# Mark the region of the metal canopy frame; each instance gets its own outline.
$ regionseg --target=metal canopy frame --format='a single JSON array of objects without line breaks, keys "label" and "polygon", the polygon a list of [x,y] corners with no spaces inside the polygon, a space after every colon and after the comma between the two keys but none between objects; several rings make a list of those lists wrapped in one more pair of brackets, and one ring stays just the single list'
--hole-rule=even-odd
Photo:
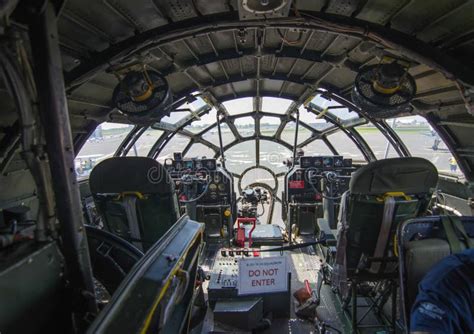
[{"label": "metal canopy frame", "polygon": [[[215,108],[220,110],[220,123],[228,126],[236,139],[223,146],[224,152],[236,145],[244,142],[255,141],[258,147],[260,140],[266,140],[280,144],[291,151],[294,148],[292,144],[282,140],[281,135],[285,127],[290,123],[296,121],[293,112],[302,105],[302,101],[293,101],[284,114],[261,111],[262,96],[257,97],[253,96],[254,101],[253,105],[259,109],[234,115],[230,115],[221,102]],[[360,117],[354,120],[345,121],[337,118],[331,112],[321,113],[321,109],[313,105],[306,108],[315,115],[315,119],[320,116],[333,126],[323,130],[318,130],[301,120],[299,126],[311,131],[311,136],[296,146],[302,148],[317,140],[322,140],[334,154],[338,154],[337,150],[329,143],[327,136],[340,130],[353,142],[363,155],[366,161],[372,161],[377,160],[369,145],[354,128],[366,124],[371,121],[392,145],[400,156],[410,156],[408,150],[392,128],[384,122],[379,122],[369,118],[352,104],[339,97],[336,102],[341,103],[341,106],[357,113]],[[198,143],[206,146],[215,152],[214,158],[220,157],[220,150],[218,146],[201,137],[216,127],[218,123],[210,125],[197,133],[193,133],[184,128],[190,125],[200,117],[210,112],[212,105],[206,105],[174,124],[162,122],[154,124],[152,128],[164,131],[146,155],[156,159],[160,153],[175,135],[178,134],[191,139],[182,152],[184,156],[194,144]],[[125,156],[147,128],[136,126],[127,136],[117,149],[115,156]],[[270,136],[261,135],[260,122],[261,117],[273,117],[279,119],[280,123],[274,135]],[[255,130],[253,135],[243,137],[234,124],[237,119],[251,116],[254,120]],[[336,97],[327,91],[317,90],[313,94],[325,95],[331,98]],[[256,156],[256,166],[260,167],[259,154]],[[255,152],[259,153],[259,146]]]},{"label": "metal canopy frame", "polygon": [[[151,48],[155,48],[172,41],[183,40],[201,35],[208,37],[210,33],[218,31],[235,30],[240,28],[262,30],[267,27],[285,29],[303,29],[329,32],[359,37],[390,46],[397,45],[409,58],[432,67],[471,86],[474,85],[474,70],[469,66],[450,57],[436,48],[413,37],[380,25],[348,17],[318,12],[300,12],[301,18],[281,19],[272,19],[249,21],[239,21],[236,12],[215,15],[211,18],[198,17],[184,21],[173,23],[143,32],[116,44],[111,48],[107,49],[93,57],[87,62],[79,66],[66,75],[67,89],[72,89],[90,79],[97,73],[106,69],[111,64],[135,53],[139,53]],[[300,56],[304,53],[298,50]]]},{"label": "metal canopy frame", "polygon": [[[446,109],[461,108],[474,109],[466,92],[467,88],[474,86],[474,68],[448,55],[443,51],[416,38],[390,28],[350,17],[302,10],[296,17],[247,21],[239,21],[236,11],[193,18],[143,31],[100,52],[65,74],[70,100],[86,103],[73,94],[86,82],[93,81],[96,75],[140,60],[141,56],[157,49],[169,65],[151,68],[166,76],[178,74],[187,78],[188,84],[177,87],[173,92],[176,100],[199,90],[227,124],[238,142],[242,139],[233,123],[238,117],[229,116],[221,102],[242,97],[254,97],[255,135],[251,139],[255,139],[258,153],[260,146],[260,120],[264,112],[260,110],[262,96],[272,96],[290,99],[294,101],[285,114],[290,115],[318,90],[325,89],[325,95],[360,114],[379,129],[400,156],[410,156],[407,148],[393,130],[384,121],[376,122],[349,101],[352,82],[338,87],[324,80],[342,68],[357,73],[362,67],[378,61],[382,55],[394,52],[414,64],[425,64],[431,68],[415,75],[416,79],[421,79],[427,73],[441,73],[447,78],[453,79],[456,85],[447,89],[432,89],[421,93],[411,102],[417,114],[427,117],[434,129],[441,133],[451,132],[452,123],[443,123],[441,119],[430,114]],[[186,153],[194,143],[201,143],[209,147],[218,154],[218,147],[202,138],[202,134],[192,134],[178,125],[179,129],[167,128],[151,150],[148,156],[156,158],[165,145],[178,133],[192,139],[185,149]],[[277,29],[283,30],[285,37],[291,29],[302,31],[302,43],[298,46],[289,45],[282,39],[279,45],[265,45],[266,35]],[[351,139],[361,151],[367,161],[375,160],[374,154],[353,126],[332,123]],[[452,140],[448,145],[469,180],[471,169],[466,153],[455,135],[442,135],[443,139]],[[312,37],[321,32],[327,33],[332,39],[321,51],[311,50]],[[364,61],[353,61],[351,54],[367,43],[371,43],[374,50]],[[342,37],[349,37],[354,43],[340,55],[328,52]],[[434,104],[426,103],[428,98],[455,91],[460,93],[457,100],[442,101]],[[188,58],[179,57],[167,50],[167,46],[179,44],[189,54]],[[234,39],[223,48],[217,44],[218,33],[226,33]],[[238,62],[240,70],[235,74],[227,71],[225,62]],[[295,70],[301,62],[312,63],[305,74],[296,74]],[[200,38],[208,44],[202,53],[192,44]],[[247,61],[256,62],[256,70],[248,74],[243,65]],[[327,133],[313,133],[311,140],[321,139],[328,145]],[[271,58],[273,71],[263,70],[263,58]],[[241,33],[246,34],[251,42],[244,45],[237,43]],[[281,84],[279,92],[265,87],[268,82]],[[283,61],[293,64],[283,72],[278,70],[278,65]],[[319,64],[322,70],[316,78],[308,75]],[[236,89],[237,85],[243,82],[247,83],[248,90]],[[277,141],[285,124],[281,117],[283,127],[271,139]],[[218,76],[212,73],[210,66],[217,66],[220,72]],[[121,147],[117,154],[127,153],[127,147]],[[199,78],[195,75],[196,71],[206,74]],[[216,94],[217,90],[225,91],[227,94]],[[290,85],[295,85],[296,89],[285,89]],[[191,124],[191,120],[185,120],[185,126]],[[109,113],[115,109],[109,107]]]}]

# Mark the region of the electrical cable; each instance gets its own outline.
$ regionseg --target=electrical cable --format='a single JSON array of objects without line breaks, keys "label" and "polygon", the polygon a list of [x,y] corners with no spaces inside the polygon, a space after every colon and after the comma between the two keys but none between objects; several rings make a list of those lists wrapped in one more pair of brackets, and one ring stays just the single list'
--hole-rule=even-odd
[{"label": "electrical cable", "polygon": [[292,46],[300,44],[302,40],[302,36],[303,34],[301,30],[300,29],[299,34],[296,40],[290,40],[286,39],[286,32],[284,35],[279,28],[277,28],[277,32],[283,42],[289,45],[293,45]]},{"label": "electrical cable", "polygon": [[[208,179],[208,181],[205,187],[205,188],[199,196],[193,199],[189,200],[178,200],[182,203],[186,204],[195,202],[199,200],[207,193],[209,186],[211,182],[210,178],[206,178]],[[184,194],[180,194],[180,196],[182,195]]]},{"label": "electrical cable", "polygon": [[312,242],[308,242],[304,243],[296,244],[274,248],[268,249],[262,249],[258,251],[260,252],[266,252],[285,251],[289,251],[319,244],[325,244],[327,239],[323,238]]}]

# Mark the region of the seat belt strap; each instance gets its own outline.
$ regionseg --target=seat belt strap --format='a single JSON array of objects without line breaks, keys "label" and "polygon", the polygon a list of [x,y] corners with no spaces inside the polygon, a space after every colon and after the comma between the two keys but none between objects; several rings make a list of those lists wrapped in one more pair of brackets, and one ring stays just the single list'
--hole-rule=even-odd
[{"label": "seat belt strap", "polygon": [[453,227],[453,223],[452,225],[451,220],[448,216],[442,216],[441,219],[446,235],[447,240],[449,244],[450,248],[452,254],[461,252],[462,251],[462,247],[461,242],[458,238]]},{"label": "seat belt strap", "polygon": [[[387,196],[384,200],[384,207],[383,216],[378,237],[376,247],[373,256],[375,258],[383,258],[385,255],[385,251],[387,247],[389,240],[394,214],[396,203],[395,199],[391,196]],[[371,264],[369,271],[373,273],[378,273],[381,266],[381,262],[377,261]]]},{"label": "seat belt strap", "polygon": [[[126,214],[129,226],[130,235],[133,239],[138,240],[142,239],[140,232],[139,223],[137,215],[136,204],[137,197],[133,196],[124,196],[122,200],[122,204],[124,207]],[[138,248],[143,251],[144,249],[142,242],[138,242],[134,241],[133,244]]]},{"label": "seat belt strap", "polygon": [[474,248],[474,246],[472,241],[467,234],[464,228],[463,224],[460,219],[456,216],[449,216],[449,218],[452,222],[454,227],[458,230],[464,239],[466,244],[466,247],[469,248]]}]

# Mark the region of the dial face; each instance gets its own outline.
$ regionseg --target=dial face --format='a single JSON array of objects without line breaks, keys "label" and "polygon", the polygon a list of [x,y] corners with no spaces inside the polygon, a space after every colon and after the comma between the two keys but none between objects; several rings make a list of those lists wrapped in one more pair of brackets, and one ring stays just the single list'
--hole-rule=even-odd
[{"label": "dial face", "polygon": [[184,167],[187,169],[193,169],[193,161],[191,160],[187,161],[184,161]]},{"label": "dial face", "polygon": [[218,185],[219,192],[220,191],[225,191],[225,185],[222,183]]},{"label": "dial face", "polygon": [[341,157],[334,157],[334,166],[337,167],[342,167],[343,165],[343,158]]},{"label": "dial face", "polygon": [[311,166],[311,157],[301,157],[300,159],[300,163],[302,168],[306,168]]},{"label": "dial face", "polygon": [[324,157],[323,160],[323,165],[325,168],[329,168],[333,166],[333,158],[331,157]]},{"label": "dial face", "polygon": [[205,168],[209,170],[215,170],[216,168],[216,160],[214,159],[203,159],[201,160],[197,160],[200,162],[201,166],[201,168]]},{"label": "dial face", "polygon": [[315,157],[313,162],[313,166],[316,167],[321,167],[323,163],[323,159],[318,157]]},{"label": "dial face", "polygon": [[197,159],[195,166],[196,169],[201,169],[202,167],[202,162],[198,160]]},{"label": "dial face", "polygon": [[217,186],[216,184],[212,183],[209,185],[209,190],[212,191],[216,191],[218,187]]},{"label": "dial face", "polygon": [[215,161],[211,159],[209,160],[207,160],[206,163],[206,167],[211,170],[214,170],[216,166],[215,165]]},{"label": "dial face", "polygon": [[221,180],[222,179],[220,174],[215,174],[214,178],[214,182],[219,183]]}]

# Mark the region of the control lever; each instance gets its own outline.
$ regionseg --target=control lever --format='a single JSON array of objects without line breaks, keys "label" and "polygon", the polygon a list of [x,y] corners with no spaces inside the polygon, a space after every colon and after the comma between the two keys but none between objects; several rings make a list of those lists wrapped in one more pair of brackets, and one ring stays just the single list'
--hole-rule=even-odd
[{"label": "control lever", "polygon": [[[196,207],[197,201],[201,199],[207,192],[211,181],[208,174],[205,179],[189,174],[184,174],[181,178],[181,183],[183,187],[183,193],[178,197],[180,202],[186,204],[186,211],[188,215],[192,220],[196,220]],[[205,183],[204,190],[198,196],[198,185]],[[186,199],[182,198],[185,197]]]},{"label": "control lever", "polygon": [[293,295],[299,304],[295,310],[296,315],[300,317],[305,318],[312,319],[316,314],[316,309],[320,302],[319,298],[316,293],[311,287],[308,280],[303,281],[306,286],[296,291]]},{"label": "control lever", "polygon": [[321,174],[318,173],[318,171],[311,168],[310,168],[305,171],[305,177],[310,185],[312,189],[316,194],[320,194],[321,192],[316,188],[315,183],[317,183],[318,179],[318,177],[321,177]]},{"label": "control lever", "polygon": [[[340,179],[344,179],[352,177],[350,176],[340,175],[337,173],[333,171],[328,171],[321,174],[325,177],[321,179],[322,184],[323,194],[323,198],[325,198],[329,200],[337,200],[341,198],[342,194],[337,196],[333,196],[334,192],[334,188],[333,187],[336,182]],[[330,185],[329,186],[329,190],[326,194],[324,190],[325,189],[326,189],[326,184]]]},{"label": "control lever", "polygon": [[337,196],[333,196],[334,192],[334,186],[336,181],[338,180],[339,176],[336,172],[332,171],[328,171],[323,173],[323,177],[321,180],[321,187],[323,190],[323,216],[328,222],[330,227],[334,228],[336,224],[335,211],[335,205],[334,201],[341,198],[343,195]]},{"label": "control lever", "polygon": [[338,175],[333,171],[329,171],[324,173],[323,174],[330,183],[337,181]]},{"label": "control lever", "polygon": [[[239,247],[243,247],[249,248],[252,244],[252,234],[254,230],[256,227],[256,218],[252,217],[239,217],[241,218],[237,218],[237,232],[236,243]],[[249,232],[248,242],[248,246],[246,247],[245,243],[245,228],[241,227],[240,223],[252,223],[253,225],[250,231]]]}]

